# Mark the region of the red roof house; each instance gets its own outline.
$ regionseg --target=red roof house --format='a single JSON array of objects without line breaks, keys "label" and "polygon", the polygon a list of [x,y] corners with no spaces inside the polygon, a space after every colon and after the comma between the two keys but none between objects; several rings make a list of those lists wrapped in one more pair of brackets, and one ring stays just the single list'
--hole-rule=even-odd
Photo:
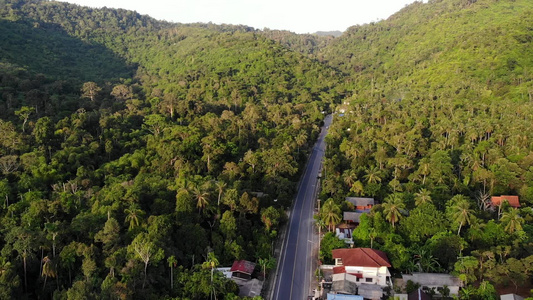
[{"label": "red roof house", "polygon": [[392,267],[385,253],[381,251],[369,248],[353,248],[351,249],[336,249],[332,251],[332,255],[336,262],[336,265],[351,266],[380,268],[381,267]]},{"label": "red roof house", "polygon": [[503,195],[501,196],[495,196],[491,197],[491,204],[493,207],[500,206],[504,200],[507,200],[511,207],[516,208],[520,207],[519,198],[518,196]]},{"label": "red roof house", "polygon": [[244,260],[239,260],[241,261],[234,261],[234,262],[230,270],[231,273],[232,271],[232,276],[241,278],[250,279],[253,272],[255,268],[256,264],[252,262]]},{"label": "red roof house", "polygon": [[369,248],[351,248],[349,249],[336,249],[332,251],[332,255],[335,260],[335,266],[333,269],[333,282],[347,280],[357,283],[359,287],[377,284],[378,286],[382,286],[392,285],[391,275],[388,269],[391,265],[385,253],[381,251]]}]

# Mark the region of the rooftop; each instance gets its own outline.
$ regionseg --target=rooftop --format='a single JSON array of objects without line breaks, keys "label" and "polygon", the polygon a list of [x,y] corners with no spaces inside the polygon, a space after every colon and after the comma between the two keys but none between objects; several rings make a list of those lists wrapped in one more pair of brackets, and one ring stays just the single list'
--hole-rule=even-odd
[{"label": "rooftop", "polygon": [[327,300],[363,300],[363,297],[358,295],[352,295],[340,294],[328,293],[327,296]]},{"label": "rooftop", "polygon": [[252,274],[255,268],[256,264],[252,262],[244,260],[239,260],[241,261],[235,261],[232,266],[230,272],[239,272],[250,275]]},{"label": "rooftop", "polygon": [[353,197],[346,197],[345,200],[355,205],[356,206],[361,206],[374,205],[374,198]]},{"label": "rooftop", "polygon": [[371,211],[369,210],[357,210],[359,211],[348,212],[344,212],[343,215],[343,220],[346,221],[351,221],[356,223],[360,223],[360,216],[363,214],[368,213]]},{"label": "rooftop", "polygon": [[495,196],[491,197],[491,201],[493,206],[500,206],[503,201],[506,200],[509,202],[510,206],[515,208],[520,207],[519,198],[518,196],[503,195],[501,196]]},{"label": "rooftop", "polygon": [[462,284],[458,277],[449,274],[441,273],[419,273],[415,272],[411,275],[407,274],[401,275],[406,283],[409,280],[414,281],[412,282],[418,283],[422,286],[462,286]]},{"label": "rooftop", "polygon": [[351,249],[336,249],[332,251],[332,255],[334,259],[342,258],[342,264],[345,266],[351,266],[374,267],[392,267],[385,253],[381,251],[369,248],[353,248]]}]

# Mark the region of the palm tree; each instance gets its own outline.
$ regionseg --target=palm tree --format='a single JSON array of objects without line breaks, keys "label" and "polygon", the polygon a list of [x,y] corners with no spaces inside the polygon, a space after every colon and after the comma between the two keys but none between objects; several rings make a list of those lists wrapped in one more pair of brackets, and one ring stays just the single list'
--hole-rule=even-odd
[{"label": "palm tree", "polygon": [[328,226],[328,230],[331,231],[334,226],[339,223],[341,219],[340,215],[341,211],[340,207],[336,204],[335,203],[332,198],[331,198],[326,201],[321,209],[321,214],[324,221]]},{"label": "palm tree", "polygon": [[384,211],[386,219],[392,224],[393,228],[395,227],[395,223],[397,223],[401,218],[402,217],[401,210],[405,209],[405,205],[399,194],[392,194],[388,196],[383,204]]},{"label": "palm tree", "polygon": [[177,263],[177,260],[174,255],[171,255],[167,260],[169,266],[171,270],[170,278],[171,280],[171,291],[173,288],[173,268],[176,267]]},{"label": "palm tree", "polygon": [[467,199],[463,198],[461,198],[456,204],[451,207],[452,214],[452,218],[455,222],[459,224],[458,232],[457,234],[459,235],[462,227],[463,225],[472,223],[471,222],[472,214],[473,212]]},{"label": "palm tree", "polygon": [[297,148],[297,153],[299,153],[299,149],[307,142],[307,135],[305,131],[296,136],[295,140],[298,147]]},{"label": "palm tree", "polygon": [[428,190],[423,188],[417,193],[415,193],[415,202],[416,206],[419,206],[425,203],[432,203],[432,199],[430,194],[432,194]]},{"label": "palm tree", "polygon": [[524,219],[519,215],[519,211],[516,209],[511,209],[511,210],[507,212],[503,212],[501,220],[502,224],[505,224],[505,231],[510,234],[511,234],[517,231],[521,231],[522,229],[522,223],[524,223]]},{"label": "palm tree", "polygon": [[372,169],[366,171],[366,175],[363,176],[367,183],[377,183],[382,181],[382,177],[381,179],[382,174],[381,170],[377,167],[373,167]]},{"label": "palm tree", "polygon": [[419,174],[423,175],[423,178],[422,183],[424,186],[427,177],[430,173],[430,169],[431,165],[428,158],[422,158],[419,164],[419,168],[418,170]]},{"label": "palm tree", "polygon": [[418,255],[415,256],[415,260],[418,266],[421,270],[421,272],[436,272],[440,269],[440,265],[437,259],[432,255],[430,251],[428,251],[425,249],[421,249]]},{"label": "palm tree", "polygon": [[352,192],[359,196],[363,194],[364,191],[364,187],[361,181],[357,180],[358,181],[354,182],[350,190]]},{"label": "palm tree", "polygon": [[[214,253],[215,252],[209,252],[207,258],[207,259],[202,265],[202,267],[211,269],[211,287],[213,284],[213,280],[214,270],[219,264],[219,262]],[[211,293],[215,292],[214,291],[214,287],[212,287],[213,291]]]},{"label": "palm tree", "polygon": [[209,203],[208,197],[209,195],[209,193],[203,191],[197,187],[194,187],[193,191],[194,197],[197,203],[197,207],[199,210],[200,211],[206,207]]},{"label": "palm tree", "polygon": [[350,189],[353,185],[357,179],[357,177],[356,173],[352,170],[348,170],[343,174],[344,176],[344,181]]},{"label": "palm tree", "polygon": [[217,207],[218,205],[219,207],[220,203],[221,197],[223,193],[225,188],[228,185],[223,181],[217,181],[215,185],[217,189],[218,193]]},{"label": "palm tree", "polygon": [[44,291],[48,277],[56,277],[56,275],[52,262],[52,260],[47,257],[49,256],[45,256],[42,261],[43,261],[42,276],[46,277],[45,278],[43,286],[43,291]]},{"label": "palm tree", "polygon": [[125,222],[129,222],[129,230],[137,226],[139,226],[140,222],[140,218],[144,215],[144,212],[140,209],[134,206],[133,206],[129,209],[125,209],[125,211],[124,211],[126,215]]}]

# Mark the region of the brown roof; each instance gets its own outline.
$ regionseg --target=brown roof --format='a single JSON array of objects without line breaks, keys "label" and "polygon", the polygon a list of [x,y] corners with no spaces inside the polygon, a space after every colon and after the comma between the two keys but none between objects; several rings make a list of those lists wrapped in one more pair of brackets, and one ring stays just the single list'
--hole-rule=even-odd
[{"label": "brown roof", "polygon": [[374,205],[375,203],[374,198],[353,197],[352,197],[346,197],[345,200],[351,203],[356,206],[361,206]]},{"label": "brown roof", "polygon": [[501,196],[493,196],[491,199],[492,205],[495,206],[500,206],[504,199],[508,201],[510,205],[510,206],[515,208],[520,207],[519,198],[520,197],[516,196],[503,195]]},{"label": "brown roof", "polygon": [[240,260],[242,261],[234,261],[234,262],[230,270],[230,272],[239,272],[250,275],[252,274],[254,270],[256,265],[255,263],[244,260]]},{"label": "brown roof", "polygon": [[336,249],[332,251],[332,255],[334,259],[341,258],[343,266],[353,266],[372,267],[376,267],[378,268],[383,266],[388,267],[392,267],[385,253],[381,251],[369,248],[354,248],[352,249]]},{"label": "brown roof", "polygon": [[346,272],[345,267],[343,266],[336,266],[338,267],[333,267],[333,274],[347,273]]}]

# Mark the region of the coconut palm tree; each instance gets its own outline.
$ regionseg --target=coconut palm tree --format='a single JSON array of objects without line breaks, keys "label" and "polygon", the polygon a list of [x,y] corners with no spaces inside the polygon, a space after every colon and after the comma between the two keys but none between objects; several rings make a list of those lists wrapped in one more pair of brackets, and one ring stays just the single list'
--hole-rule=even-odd
[{"label": "coconut palm tree", "polygon": [[56,275],[53,264],[52,265],[52,260],[47,257],[49,256],[45,256],[43,259],[43,263],[42,274],[45,278],[43,286],[43,292],[45,288],[48,276],[49,277],[56,277]]},{"label": "coconut palm tree", "polygon": [[386,219],[391,223],[394,228],[395,224],[402,218],[401,210],[405,209],[405,205],[399,194],[392,194],[388,196],[383,204],[384,211]]},{"label": "coconut palm tree", "polygon": [[419,206],[425,203],[432,203],[432,199],[430,194],[432,194],[428,190],[423,188],[417,193],[415,193],[415,202],[416,206]]},{"label": "coconut palm tree", "polygon": [[501,222],[505,225],[505,231],[510,234],[514,233],[514,232],[522,230],[522,223],[524,223],[524,219],[519,215],[519,211],[516,209],[511,209],[511,210],[502,214]]},{"label": "coconut palm tree", "polygon": [[140,209],[134,206],[133,206],[129,209],[125,209],[124,211],[126,215],[125,222],[129,222],[129,230],[130,230],[135,227],[140,225],[140,219],[144,214],[144,212]]},{"label": "coconut palm tree", "polygon": [[373,167],[372,169],[366,171],[366,175],[363,176],[363,177],[367,182],[368,183],[378,183],[382,181],[382,177],[381,179],[382,174],[381,170],[377,167]]},{"label": "coconut palm tree", "polygon": [[451,210],[452,218],[459,226],[457,234],[459,235],[462,227],[466,224],[470,224],[471,222],[473,212],[467,199],[463,198],[461,198],[456,204],[451,207]]},{"label": "coconut palm tree", "polygon": [[218,195],[217,206],[220,206],[220,203],[221,197],[227,185],[224,181],[217,181],[215,185],[218,192]]},{"label": "coconut palm tree", "polygon": [[193,190],[194,200],[195,198],[197,205],[197,209],[198,207],[199,211],[203,210],[209,203],[209,198],[208,200],[209,193],[204,191],[197,187],[194,187]]},{"label": "coconut palm tree", "polygon": [[203,268],[206,268],[211,269],[211,280],[212,292],[210,293],[214,293],[213,280],[214,270],[219,264],[219,262],[214,253],[215,252],[209,252],[207,258],[207,259],[202,265]]},{"label": "coconut palm tree", "polygon": [[173,268],[176,267],[177,263],[177,260],[174,255],[171,255],[167,260],[169,266],[171,270],[170,278],[171,284],[171,291],[173,288]]},{"label": "coconut palm tree", "polygon": [[340,207],[334,202],[332,198],[329,198],[324,204],[321,209],[321,215],[323,220],[328,226],[328,230],[331,232],[335,225],[339,223],[341,219],[340,215],[341,211]]}]

